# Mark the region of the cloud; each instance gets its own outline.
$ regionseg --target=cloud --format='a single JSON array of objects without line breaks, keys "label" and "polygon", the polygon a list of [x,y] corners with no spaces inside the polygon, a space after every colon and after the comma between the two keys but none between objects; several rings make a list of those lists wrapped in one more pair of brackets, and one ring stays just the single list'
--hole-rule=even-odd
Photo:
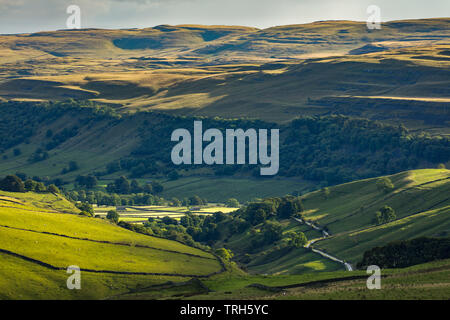
[{"label": "cloud", "polygon": [[[148,27],[160,24],[220,24],[254,26],[262,28],[276,25],[304,23],[319,20],[339,19],[360,20],[366,20],[366,8],[374,0],[342,0],[338,2],[334,0],[226,0],[74,0],[0,0],[0,33],[35,32],[45,30],[52,30],[65,28],[65,22],[67,18],[66,9],[68,5],[75,4],[80,6],[81,10],[82,27],[115,28]],[[450,1],[434,0],[399,0],[394,2],[390,0],[377,0],[376,4],[380,6],[383,20],[438,17],[450,14]]]}]

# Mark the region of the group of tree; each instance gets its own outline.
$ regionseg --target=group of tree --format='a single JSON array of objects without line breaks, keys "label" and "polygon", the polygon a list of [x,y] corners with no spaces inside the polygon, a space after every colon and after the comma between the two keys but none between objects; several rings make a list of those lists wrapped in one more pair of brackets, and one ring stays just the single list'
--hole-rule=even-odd
[{"label": "group of tree", "polygon": [[41,148],[38,148],[33,154],[32,153],[28,159],[28,162],[33,163],[41,161],[46,160],[49,158],[49,153]]},{"label": "group of tree", "polygon": [[66,191],[64,194],[67,198],[73,201],[77,201],[86,202],[92,204],[111,206],[141,205],[167,205],[167,201],[163,198],[156,195],[146,193],[128,194],[107,193],[103,191],[97,190],[96,191],[90,190],[82,190],[76,190]]},{"label": "group of tree", "polygon": [[25,180],[25,182],[19,177],[16,175],[9,175],[4,178],[0,180],[0,190],[12,192],[32,192],[43,193],[47,192],[52,193],[59,193],[61,192],[55,184],[51,184],[47,186],[42,182],[40,182],[30,179]]},{"label": "group of tree", "polygon": [[280,219],[287,219],[293,216],[301,214],[304,209],[302,202],[300,197],[288,196],[280,198],[269,198],[259,201],[252,202],[248,204],[245,208],[240,209],[241,217],[248,221],[251,225],[255,225],[259,224],[263,222],[271,217],[276,217]]},{"label": "group of tree", "polygon": [[61,171],[61,174],[65,174],[79,170],[80,168],[79,164],[75,161],[70,161],[68,164],[68,166],[63,168]]},{"label": "group of tree", "polygon": [[[445,136],[434,137],[421,132],[412,133],[402,126],[394,126],[364,119],[354,119],[340,115],[328,116],[302,117],[282,126],[283,135],[280,142],[280,176],[295,176],[329,185],[365,178],[385,175],[426,166],[432,167],[450,162],[450,138]],[[79,134],[83,128],[97,121],[104,121],[106,125],[118,125],[138,117],[144,119],[141,126],[136,129],[141,141],[129,155],[110,163],[103,174],[127,170],[131,178],[140,178],[146,175],[161,174],[171,179],[177,179],[182,169],[191,169],[188,165],[174,166],[170,160],[171,144],[167,144],[161,137],[169,136],[173,130],[181,126],[189,127],[192,123],[193,118],[146,112],[130,115],[118,115],[110,108],[93,104],[91,101],[67,101],[42,103],[9,101],[1,104],[0,115],[2,122],[0,129],[0,154],[23,143],[28,143],[31,137],[37,135],[43,123],[53,128],[52,123],[63,117],[73,117],[80,123],[75,127],[71,124],[54,133],[52,129],[48,129],[44,139],[50,140],[30,156],[30,161],[39,161],[47,159],[50,155],[45,151]],[[275,125],[258,120],[248,120],[238,119],[232,120],[203,118],[204,127],[223,129],[233,127],[247,129],[257,127],[271,128]],[[256,165],[226,165],[204,166],[219,174],[231,175],[259,171]]]},{"label": "group of tree", "polygon": [[161,193],[164,189],[163,185],[157,181],[152,181],[151,183],[147,183],[141,186],[138,181],[134,179],[130,182],[125,176],[121,176],[113,182],[108,184],[106,189],[108,193],[129,194],[136,193],[140,193],[157,194]]},{"label": "group of tree", "polygon": [[423,237],[409,240],[393,242],[381,247],[376,247],[365,252],[362,261],[358,263],[357,268],[364,268],[370,265],[376,265],[382,268],[402,268],[431,261],[450,258],[450,238],[429,238]]},{"label": "group of tree", "polygon": [[238,200],[234,198],[231,198],[227,200],[226,205],[227,207],[232,208],[239,208],[240,204]]},{"label": "group of tree", "polygon": [[80,211],[80,215],[91,217],[94,216],[94,210],[92,205],[88,203],[84,202],[76,202],[75,205],[81,212]]},{"label": "group of tree", "polygon": [[305,246],[307,242],[307,239],[304,233],[302,232],[297,232],[291,231],[286,234],[286,235],[289,239],[289,243],[292,247],[299,248]]},{"label": "group of tree", "polygon": [[[333,185],[359,179],[382,176],[425,166],[435,167],[440,163],[450,162],[450,138],[444,136],[436,137],[421,133],[412,133],[402,126],[393,126],[366,119],[354,119],[340,115],[304,117],[294,120],[282,127],[284,133],[280,142],[280,169],[278,175],[301,177],[308,180],[317,181],[324,185]],[[192,126],[192,119],[167,116],[164,120],[164,125],[142,127],[142,142],[129,158],[131,172],[135,166],[141,166],[144,162],[169,164],[164,168],[157,167],[158,172],[170,171],[174,169],[170,161],[170,145],[164,144],[159,137],[167,135],[181,125]],[[263,125],[271,129],[271,124],[253,120],[228,120],[202,119],[204,127],[211,127],[220,129],[234,127],[245,129]],[[219,175],[231,175],[254,172],[259,176],[259,167],[254,165],[224,165],[210,166],[204,165]],[[176,169],[190,170],[190,166],[182,165]],[[163,116],[154,114],[155,119]]]},{"label": "group of tree", "polygon": [[83,176],[85,175],[79,175],[75,180],[76,183],[78,187],[89,189],[92,189],[96,187],[98,183],[98,182],[97,178],[93,175],[89,175]]}]

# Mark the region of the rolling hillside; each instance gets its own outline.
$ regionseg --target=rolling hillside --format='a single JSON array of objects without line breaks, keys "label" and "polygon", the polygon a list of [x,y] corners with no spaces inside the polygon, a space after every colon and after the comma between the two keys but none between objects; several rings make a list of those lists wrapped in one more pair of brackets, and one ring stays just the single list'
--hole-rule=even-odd
[{"label": "rolling hillside", "polygon": [[[55,193],[16,193],[0,191],[0,299],[150,299],[182,298],[205,299],[353,299],[448,298],[450,261],[444,260],[397,270],[383,270],[383,290],[366,291],[366,271],[354,270],[366,251],[396,241],[421,237],[446,238],[450,236],[450,170],[444,169],[450,165],[450,18],[385,22],[380,30],[368,30],[364,22],[326,21],[261,29],[237,26],[163,25],[151,28],[111,30],[95,29],[50,31],[31,34],[0,35],[0,188],[7,190],[28,180],[27,190],[60,190],[67,198]],[[280,129],[278,176],[261,178],[259,165],[175,165],[171,159],[171,133],[180,128],[192,129],[194,120],[201,120],[204,128]],[[67,290],[68,266],[80,266],[83,290]],[[69,199],[97,205],[97,218],[86,217]],[[113,207],[121,214],[121,227],[103,218]],[[389,221],[381,221],[381,210],[390,211]],[[212,201],[210,208],[199,207]]]},{"label": "rolling hillside", "polygon": [[23,100],[65,100],[69,98],[89,100],[110,104],[121,112],[134,112],[140,110],[156,110],[185,115],[221,116],[226,118],[245,117],[281,122],[285,122],[297,116],[332,114],[343,114],[374,119],[396,124],[403,123],[409,128],[424,129],[435,134],[448,133],[449,71],[449,19],[408,20],[385,23],[381,30],[368,31],[364,23],[347,21],[325,21],[302,25],[282,26],[261,30],[242,27],[210,26],[163,26],[138,30],[87,30],[46,32],[33,34],[0,36],[0,97],[4,99]]},{"label": "rolling hillside", "polygon": [[[78,210],[66,200],[54,194],[10,193],[1,191],[0,196],[0,253],[2,262],[0,266],[1,279],[0,283],[1,299],[10,298],[102,298],[129,291],[139,286],[153,285],[158,283],[211,275],[222,271],[222,265],[212,254],[172,241],[139,234],[118,227],[104,220],[83,217],[76,214]],[[85,285],[87,289],[78,293],[65,289],[67,276],[64,271],[71,265],[78,265],[82,271],[82,277],[86,277]],[[16,278],[18,271],[21,278]],[[40,289],[35,288],[40,282]]]},{"label": "rolling hillside", "polygon": [[[304,217],[327,229],[332,236],[314,244],[314,247],[318,248],[337,256],[354,264],[360,261],[364,252],[373,247],[383,245],[396,240],[405,240],[423,236],[438,237],[448,237],[450,233],[450,170],[441,169],[424,169],[404,172],[390,176],[394,188],[387,193],[377,187],[378,178],[359,181],[328,188],[330,192],[328,196],[319,191],[304,196],[305,213]],[[385,205],[392,207],[397,215],[396,220],[379,226],[374,223],[375,212]]]},{"label": "rolling hillside", "polygon": [[[316,252],[312,252],[311,248],[317,249],[332,256],[349,263],[355,268],[357,263],[361,261],[364,252],[377,246],[382,246],[394,241],[414,239],[420,237],[448,237],[450,233],[450,170],[442,169],[423,169],[404,172],[389,176],[394,186],[388,191],[380,189],[379,182],[383,177],[368,179],[330,187],[326,193],[324,189],[309,193],[301,197],[304,209],[301,214],[304,220],[315,225],[316,229],[295,219],[276,220],[281,223],[283,236],[279,241],[257,245],[253,244],[264,231],[265,222],[257,224],[242,232],[230,233],[226,231],[229,226],[225,223],[221,228],[223,235],[217,244],[231,249],[242,266],[251,273],[266,274],[301,274],[313,271],[333,271],[345,269],[343,264],[324,257]],[[375,213],[386,205],[394,208],[396,216],[394,221],[379,225],[375,221]],[[305,248],[296,248],[288,245],[291,232],[304,233],[308,241]],[[323,229],[329,235],[324,237]],[[245,212],[239,218],[245,218]]]},{"label": "rolling hillside", "polygon": [[400,300],[434,299],[443,300],[448,299],[450,262],[449,259],[417,265],[412,267],[399,269],[384,269],[382,273],[381,290],[368,290],[366,286],[367,276],[365,271],[344,272],[346,271],[301,274],[303,275],[279,275],[273,276],[251,275],[229,276],[219,275],[206,280],[201,280],[201,284],[189,282],[177,287],[172,285],[158,286],[158,290],[140,290],[136,292],[115,297],[115,299],[156,299],[164,297],[179,298],[191,300],[206,300],[210,299],[217,300],[239,299],[246,300],[267,300],[271,299],[282,300]]}]

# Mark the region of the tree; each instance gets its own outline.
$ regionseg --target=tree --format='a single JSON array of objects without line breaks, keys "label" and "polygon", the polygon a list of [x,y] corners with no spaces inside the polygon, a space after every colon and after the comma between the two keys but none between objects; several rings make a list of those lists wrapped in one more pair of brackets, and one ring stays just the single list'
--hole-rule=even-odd
[{"label": "tree", "polygon": [[171,201],[171,205],[175,207],[180,207],[182,204],[180,200],[175,197],[173,197]]},{"label": "tree", "polygon": [[296,197],[289,196],[281,199],[278,206],[277,211],[277,215],[282,219],[287,219],[304,210],[302,202],[300,198]]},{"label": "tree", "polygon": [[327,199],[328,199],[330,195],[330,191],[328,187],[326,187],[322,189],[321,192],[324,198]]},{"label": "tree", "polygon": [[377,224],[382,224],[390,222],[395,220],[396,218],[395,210],[392,208],[386,205],[385,204],[380,210],[375,213],[375,219]]},{"label": "tree", "polygon": [[387,193],[391,191],[394,187],[394,186],[391,180],[387,177],[382,177],[384,178],[378,179],[377,183],[377,188],[385,193]]},{"label": "tree", "polygon": [[68,171],[70,172],[75,171],[79,169],[79,166],[77,162],[75,161],[71,161],[70,160],[69,165]]},{"label": "tree", "polygon": [[396,215],[394,209],[388,206],[384,206],[380,211],[381,211],[383,218],[384,216],[385,221],[390,222],[395,220],[396,219]]},{"label": "tree", "polygon": [[35,191],[37,183],[36,181],[35,183],[35,181],[31,179],[27,179],[24,184],[25,188],[25,190],[31,192]]},{"label": "tree", "polygon": [[26,174],[22,172],[16,172],[15,175],[21,179],[23,181],[27,180],[27,174]]},{"label": "tree", "polygon": [[163,217],[161,221],[163,221],[161,222],[167,225],[178,225],[178,224],[177,220],[168,216],[164,216],[166,217]]},{"label": "tree", "polygon": [[118,161],[114,161],[116,162],[109,163],[106,168],[107,169],[107,173],[110,174],[121,170],[120,162]]},{"label": "tree", "polygon": [[9,175],[4,178],[4,179],[0,181],[0,189],[11,192],[25,192],[25,187],[23,182],[20,178],[15,175]]},{"label": "tree", "polygon": [[164,188],[162,184],[156,181],[152,183],[153,192],[156,194],[163,192]]},{"label": "tree", "polygon": [[131,186],[129,181],[126,177],[122,176],[120,178],[115,180],[115,188],[118,193],[123,194],[129,194],[131,190]]},{"label": "tree", "polygon": [[195,195],[189,198],[189,204],[192,205],[203,205],[203,201],[202,200],[199,196]]},{"label": "tree", "polygon": [[215,251],[216,255],[220,257],[224,260],[229,261],[234,255],[231,250],[223,248],[220,248]]},{"label": "tree", "polygon": [[150,194],[151,194],[153,193],[153,189],[152,185],[147,183],[147,185],[146,183],[143,189],[143,192]]},{"label": "tree", "polygon": [[92,215],[94,214],[94,210],[91,204],[84,202],[82,203],[78,203],[77,202],[76,207],[82,211],[90,213]]},{"label": "tree", "polygon": [[117,212],[116,210],[111,210],[109,211],[108,212],[106,218],[112,222],[117,224],[119,222],[120,216]]},{"label": "tree", "polygon": [[290,238],[290,245],[296,248],[298,248],[302,247],[307,244],[307,239],[304,233],[302,232],[293,232],[293,231],[288,233],[288,237]]},{"label": "tree", "polygon": [[226,205],[227,207],[232,208],[238,208],[240,205],[237,199],[233,198],[231,198],[227,200]]},{"label": "tree", "polygon": [[281,219],[285,219],[290,217],[297,212],[294,204],[292,200],[286,200],[288,201],[283,201],[278,208],[277,213],[277,214]]},{"label": "tree", "polygon": [[250,221],[252,225],[256,225],[261,223],[264,222],[267,216],[266,212],[262,209],[260,208],[255,211],[252,211],[252,213],[250,216]]},{"label": "tree", "polygon": [[267,221],[263,226],[262,230],[265,243],[268,244],[273,243],[281,239],[282,235],[282,226],[280,223],[271,221]]},{"label": "tree", "polygon": [[439,164],[438,164],[437,168],[440,169],[446,169],[446,168],[445,164],[441,163]]},{"label": "tree", "polygon": [[37,182],[35,186],[35,192],[42,193],[47,191],[46,187],[43,182]]},{"label": "tree", "polygon": [[136,179],[133,179],[131,182],[130,186],[132,194],[133,193],[138,193],[142,192],[143,189],[141,187],[139,183]]},{"label": "tree", "polygon": [[98,182],[98,181],[96,177],[92,175],[84,176],[79,175],[76,179],[76,182],[81,186],[83,186],[89,189],[91,189],[97,186]]},{"label": "tree", "polygon": [[60,193],[60,191],[58,187],[56,185],[52,184],[48,186],[47,191],[51,193],[58,194]]}]

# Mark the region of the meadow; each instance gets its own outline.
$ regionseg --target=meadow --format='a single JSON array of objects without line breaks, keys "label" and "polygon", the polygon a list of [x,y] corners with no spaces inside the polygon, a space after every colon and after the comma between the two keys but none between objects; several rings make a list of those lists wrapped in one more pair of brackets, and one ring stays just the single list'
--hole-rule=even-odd
[{"label": "meadow", "polygon": [[[388,192],[379,189],[377,182],[380,178],[362,180],[329,188],[328,196],[321,190],[305,195],[303,200],[305,207],[304,217],[325,228],[331,233],[331,237],[317,242],[314,246],[348,261],[353,264],[359,262],[364,252],[370,248],[396,240],[410,239],[423,236],[440,237],[447,237],[450,232],[449,216],[450,210],[450,171],[445,169],[424,169],[404,172],[389,176],[394,188]],[[375,212],[385,205],[392,207],[396,211],[396,220],[379,226],[374,222]]]},{"label": "meadow", "polygon": [[[386,269],[382,270],[381,290],[369,290],[366,285],[368,275],[363,271],[346,272],[342,271],[315,273],[310,273],[299,275],[246,275],[224,274],[215,276],[209,279],[201,280],[204,286],[192,283],[186,283],[177,289],[172,286],[161,287],[159,292],[142,290],[116,297],[118,299],[153,299],[162,297],[175,299],[202,300],[212,299],[264,300],[274,299],[279,300],[421,300],[434,299],[443,300],[448,299],[450,283],[449,279],[450,261],[446,259],[401,269]],[[205,285],[210,291],[205,293]]]},{"label": "meadow", "polygon": [[[173,241],[135,233],[119,227],[105,220],[78,216],[79,210],[61,196],[52,194],[14,193],[0,191],[0,253],[2,257],[0,283],[3,298],[56,298],[60,299],[75,298],[100,298],[128,291],[135,287],[184,279],[195,276],[206,276],[222,271],[222,265],[214,255]],[[85,292],[77,294],[65,289],[64,272],[69,265],[78,265],[87,279],[86,284],[88,288]],[[37,283],[41,283],[41,289],[36,290]]]}]

